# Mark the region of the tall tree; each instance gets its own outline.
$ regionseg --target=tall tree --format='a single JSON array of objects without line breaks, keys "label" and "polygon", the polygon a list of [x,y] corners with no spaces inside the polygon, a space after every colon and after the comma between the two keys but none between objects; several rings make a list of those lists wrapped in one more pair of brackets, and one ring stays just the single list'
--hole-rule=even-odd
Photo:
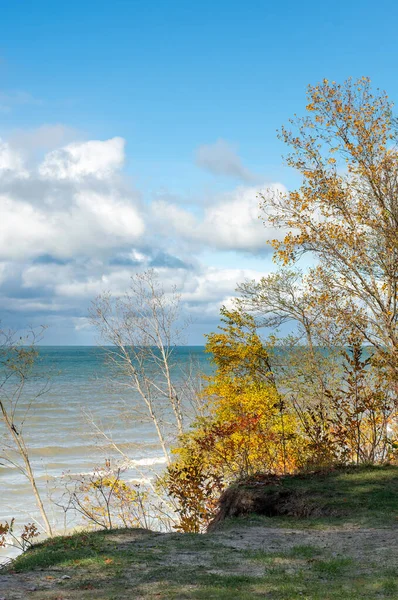
[{"label": "tall tree", "polygon": [[308,87],[307,116],[291,119],[289,127],[282,128],[280,135],[291,151],[286,162],[302,175],[302,185],[297,189],[287,193],[275,193],[262,197],[262,210],[266,223],[287,231],[283,241],[273,240],[276,260],[285,265],[295,263],[303,254],[310,253],[315,257],[315,266],[309,270],[307,281],[312,305],[322,309],[320,324],[332,323],[344,343],[344,331],[355,331],[377,350],[378,355],[397,377],[398,373],[398,166],[397,133],[391,105],[386,94],[378,90],[372,94],[369,78],[362,78],[356,81],[348,80],[340,85],[325,79],[320,85]]}]

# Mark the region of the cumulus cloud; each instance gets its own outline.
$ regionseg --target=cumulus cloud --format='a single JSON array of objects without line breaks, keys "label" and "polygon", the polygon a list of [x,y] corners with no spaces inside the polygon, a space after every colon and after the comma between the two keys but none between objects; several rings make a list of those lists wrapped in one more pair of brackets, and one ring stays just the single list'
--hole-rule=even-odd
[{"label": "cumulus cloud", "polygon": [[[159,232],[174,231],[175,235],[189,243],[194,243],[196,247],[205,246],[225,250],[239,250],[253,253],[257,253],[267,249],[266,243],[268,239],[277,237],[283,233],[273,230],[266,230],[260,218],[259,199],[259,189],[255,187],[240,187],[232,191],[217,196],[214,201],[204,208],[203,215],[199,217],[183,207],[160,200],[153,204],[152,208]],[[286,188],[281,184],[276,183],[263,190],[265,194],[277,191],[284,192]]]},{"label": "cumulus cloud", "polygon": [[92,141],[71,143],[61,149],[50,152],[45,158],[38,171],[42,177],[57,180],[80,180],[86,177],[91,176],[100,179],[107,179],[116,171],[122,168],[124,161],[124,141],[121,137],[116,137],[106,141]]},{"label": "cumulus cloud", "polygon": [[202,267],[201,269],[189,276],[189,281],[186,282],[182,295],[182,299],[189,307],[191,314],[212,317],[218,317],[220,308],[223,305],[231,307],[237,285],[247,279],[253,279],[258,280],[269,272],[265,270],[239,269],[208,267]]},{"label": "cumulus cloud", "polygon": [[[132,273],[149,268],[157,270],[166,289],[176,286],[181,292],[185,309],[200,322],[216,321],[220,305],[230,303],[237,283],[247,277],[256,278],[265,274],[266,269],[253,270],[206,266],[200,263],[200,251],[204,249],[243,251],[259,255],[265,250],[267,237],[271,237],[259,219],[258,190],[255,186],[243,186],[208,199],[206,203],[176,200],[170,195],[149,203],[141,202],[140,195],[124,177],[122,169],[125,161],[124,139],[116,137],[109,140],[70,141],[71,131],[60,126],[47,127],[12,135],[11,141],[0,141],[0,310],[12,321],[9,325],[19,327],[31,323],[56,323],[56,327],[64,332],[77,329],[80,335],[88,335],[85,317],[91,300],[105,289],[119,295],[126,290]],[[229,167],[222,167],[225,173],[237,172],[230,156]],[[30,153],[38,148],[46,151],[45,155]],[[70,335],[69,342],[81,340]]]},{"label": "cumulus cloud", "polygon": [[61,149],[47,153],[38,169],[26,170],[20,155],[5,142],[0,143],[0,259],[28,259],[45,254],[61,257],[74,257],[80,254],[94,255],[106,250],[131,245],[139,239],[145,230],[144,220],[138,201],[138,194],[132,190],[126,195],[124,188],[120,187],[116,176],[124,161],[124,141],[118,137],[107,141],[93,141],[70,144]]},{"label": "cumulus cloud", "polygon": [[[239,269],[225,269],[200,265],[194,270],[171,267],[156,268],[160,280],[166,290],[171,290],[174,286],[181,291],[181,298],[186,311],[193,315],[201,318],[205,316],[214,318],[218,316],[220,307],[230,303],[235,294],[237,283],[247,279],[259,279],[267,274],[267,270]],[[53,283],[53,292],[56,298],[64,302],[70,301],[77,302],[84,300],[83,306],[87,306],[90,301],[103,291],[110,291],[116,295],[122,295],[126,290],[129,284],[132,272],[129,268],[113,268],[105,267],[104,272],[87,272],[68,280],[64,271],[63,278],[56,274]],[[25,273],[24,282],[36,287],[42,282],[48,281],[50,273],[54,274],[55,269],[43,267],[37,267]],[[142,262],[141,269],[148,268],[148,262]]]},{"label": "cumulus cloud", "polygon": [[230,143],[222,139],[218,139],[215,143],[202,145],[196,150],[196,165],[210,172],[215,175],[219,175],[236,178],[248,183],[253,183],[259,178],[244,166],[237,152],[237,148]]},{"label": "cumulus cloud", "polygon": [[27,173],[24,167],[24,162],[22,156],[17,152],[11,148],[9,144],[1,140],[0,141],[0,177],[8,176],[21,177],[26,177]]}]

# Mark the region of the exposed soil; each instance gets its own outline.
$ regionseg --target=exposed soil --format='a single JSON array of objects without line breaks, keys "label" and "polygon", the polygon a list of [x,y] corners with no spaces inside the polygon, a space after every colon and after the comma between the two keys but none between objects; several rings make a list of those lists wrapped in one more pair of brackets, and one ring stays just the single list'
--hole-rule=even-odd
[{"label": "exposed soil", "polygon": [[[184,534],[157,534],[139,530],[121,534],[115,533],[107,537],[108,542],[113,544],[118,550],[123,550],[127,547],[148,551],[156,557],[157,566],[172,567],[176,569],[188,566],[206,570],[209,574],[243,574],[250,572],[251,577],[264,577],[264,567],[254,565],[248,560],[245,552],[258,550],[273,553],[287,552],[298,546],[313,546],[327,552],[331,557],[347,556],[352,557],[365,571],[370,563],[393,567],[398,564],[398,529],[384,528],[377,529],[339,528],[332,528],[325,530],[271,528],[257,524],[252,526],[239,523],[226,529],[203,535],[198,537],[198,545],[187,549],[182,543]],[[83,598],[109,598],[94,592],[90,596],[89,583],[84,591],[84,572],[68,568],[52,567],[51,568],[32,572],[0,575],[0,600],[71,600]],[[135,584],[137,576],[142,577],[143,573],[151,571],[151,563],[132,563],[124,577],[129,582],[126,586],[126,595],[117,597],[133,598],[162,597],[161,595],[149,596],[134,595]],[[216,555],[223,555],[225,559],[224,565],[213,564]]]}]

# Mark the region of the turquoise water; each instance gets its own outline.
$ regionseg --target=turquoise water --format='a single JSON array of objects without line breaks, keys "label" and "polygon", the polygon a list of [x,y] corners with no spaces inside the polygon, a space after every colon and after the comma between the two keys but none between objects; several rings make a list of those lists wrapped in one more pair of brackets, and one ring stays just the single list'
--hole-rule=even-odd
[{"label": "turquoise water", "polygon": [[[133,391],[110,384],[112,373],[105,361],[105,350],[95,347],[40,347],[39,369],[43,373],[51,373],[50,390],[35,402],[25,423],[25,436],[41,491],[44,495],[51,493],[62,485],[63,473],[90,473],[95,466],[103,464],[103,459],[116,455],[101,436],[97,435],[91,421],[95,423],[111,437],[136,464],[129,469],[128,477],[133,480],[142,478],[147,467],[151,465],[162,465],[162,456],[152,426],[131,413],[130,409],[136,398]],[[29,486],[23,476],[14,468],[0,465],[0,521],[13,517],[26,522],[28,515],[38,516]],[[203,347],[179,347],[175,349],[173,376],[177,384],[181,383],[187,371],[192,368],[195,373],[210,371],[211,367]],[[27,387],[28,393],[21,406],[21,410],[34,395],[38,382]],[[55,508],[52,517],[58,527],[60,516]]]}]

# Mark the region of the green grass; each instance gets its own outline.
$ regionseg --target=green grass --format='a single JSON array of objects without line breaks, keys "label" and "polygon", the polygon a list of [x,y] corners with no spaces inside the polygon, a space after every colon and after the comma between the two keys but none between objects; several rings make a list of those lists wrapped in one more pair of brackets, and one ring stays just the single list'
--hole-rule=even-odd
[{"label": "green grass", "polygon": [[289,553],[292,558],[296,558],[311,559],[319,555],[322,551],[317,547],[309,545],[298,545],[291,548],[290,553]]},{"label": "green grass", "polygon": [[318,561],[314,563],[315,570],[322,574],[325,574],[333,577],[336,576],[341,575],[353,564],[353,560],[350,558],[332,558],[334,559]]},{"label": "green grass", "polygon": [[[255,525],[259,524],[282,527],[293,527],[297,528],[310,527],[322,529],[323,527],[340,526],[342,522],[352,525],[378,527],[398,525],[398,467],[394,465],[372,466],[344,467],[329,471],[288,476],[280,479],[278,486],[269,485],[266,489],[272,492],[282,489],[290,491],[311,515],[307,517],[288,516],[268,517],[257,515],[250,515],[238,518],[243,522]],[[220,525],[227,528],[236,524],[236,520]]]},{"label": "green grass", "polygon": [[[398,548],[384,547],[384,537],[380,545],[382,553],[377,557],[377,531],[368,538],[373,545],[361,554],[361,548],[352,556],[333,547],[320,544],[316,536],[332,525],[342,534],[347,531],[347,524],[370,527],[384,527],[383,532],[397,528],[398,498],[398,467],[371,467],[349,470],[338,470],[332,473],[286,478],[282,484],[300,491],[310,500],[335,511],[329,519],[325,516],[307,519],[251,517],[232,520],[214,534],[203,535],[187,534],[160,534],[127,529],[108,532],[80,532],[70,536],[53,538],[37,545],[16,559],[11,568],[18,582],[19,573],[36,575],[35,585],[37,589],[28,596],[33,600],[121,600],[127,598],[150,600],[200,599],[205,600],[251,600],[257,598],[279,600],[378,600],[385,598],[398,598],[398,570],[396,563]],[[279,526],[286,546],[268,548],[267,531],[268,526]],[[241,538],[254,539],[257,532],[257,544],[239,545]],[[305,541],[300,539],[300,532],[306,529]],[[350,535],[355,536],[356,528],[350,528]],[[293,537],[286,527],[296,532]]]},{"label": "green grass", "polygon": [[[188,598],[205,600],[235,598],[239,600],[248,600],[252,598],[272,598],[282,600],[305,598],[313,600],[355,600],[359,598],[374,599],[397,597],[396,574],[395,568],[381,569],[376,565],[366,565],[365,573],[351,557],[331,557],[329,551],[309,545],[297,545],[286,551],[276,552],[239,550],[218,546],[213,536],[198,536],[168,535],[164,536],[143,535],[141,540],[127,543],[131,532],[125,530],[113,533],[119,537],[116,541],[107,532],[81,533],[69,537],[57,538],[39,545],[16,560],[13,569],[16,573],[44,569],[56,579],[62,574],[68,574],[70,579],[58,581],[56,588],[58,595],[46,595],[45,590],[32,593],[32,599],[66,598],[115,600],[130,597],[151,599],[159,598],[163,599]],[[186,564],[181,558],[193,553],[193,560]],[[125,590],[134,590],[135,596],[129,596]]]}]

